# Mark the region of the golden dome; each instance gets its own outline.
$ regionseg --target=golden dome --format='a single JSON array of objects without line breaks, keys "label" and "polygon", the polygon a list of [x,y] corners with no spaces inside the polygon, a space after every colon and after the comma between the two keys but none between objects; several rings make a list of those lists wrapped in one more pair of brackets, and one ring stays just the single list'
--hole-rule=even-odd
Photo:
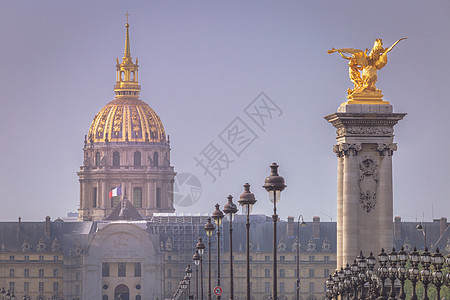
[{"label": "golden dome", "polygon": [[117,57],[116,72],[116,82],[114,89],[116,95],[116,99],[110,102],[95,116],[90,128],[88,137],[90,142],[151,142],[164,143],[166,139],[164,127],[160,119],[150,106],[143,101],[139,99],[140,87],[138,83],[138,59],[134,64],[131,57],[129,37],[129,25],[127,20],[126,27],[126,32],[124,56],[120,64]]},{"label": "golden dome", "polygon": [[93,142],[155,142],[162,143],[166,141],[165,131],[162,123],[158,115],[154,112],[152,108],[143,101],[139,99],[127,98],[129,99],[118,98],[108,103],[94,118],[89,130],[89,140]]}]

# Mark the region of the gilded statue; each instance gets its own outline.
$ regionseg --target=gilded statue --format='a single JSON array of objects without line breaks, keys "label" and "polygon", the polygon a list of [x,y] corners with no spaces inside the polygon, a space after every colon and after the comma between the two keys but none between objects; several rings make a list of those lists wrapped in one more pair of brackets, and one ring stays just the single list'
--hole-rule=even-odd
[{"label": "gilded statue", "polygon": [[[383,68],[387,63],[387,53],[391,51],[400,41],[406,39],[406,36],[396,41],[393,45],[388,48],[383,48],[382,39],[376,39],[372,49],[369,54],[367,54],[369,50],[366,47],[365,51],[358,49],[348,48],[332,49],[327,51],[328,55],[337,51],[344,59],[348,60],[349,72],[349,76],[355,87],[347,90],[349,96],[359,93],[370,94],[378,93],[382,94],[380,90],[376,88],[375,84],[377,80],[377,71]],[[346,54],[351,54],[351,56],[344,55]]]}]

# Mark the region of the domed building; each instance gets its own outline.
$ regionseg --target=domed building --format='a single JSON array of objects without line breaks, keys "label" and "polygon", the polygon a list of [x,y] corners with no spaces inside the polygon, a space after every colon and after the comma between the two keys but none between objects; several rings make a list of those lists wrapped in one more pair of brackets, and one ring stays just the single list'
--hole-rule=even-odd
[{"label": "domed building", "polygon": [[79,220],[104,220],[115,211],[117,215],[121,208],[126,207],[137,213],[143,218],[147,218],[158,212],[174,212],[173,201],[173,185],[175,174],[174,169],[170,164],[170,142],[159,117],[150,106],[139,98],[141,88],[138,81],[138,59],[133,62],[130,51],[129,26],[127,21],[124,56],[121,63],[117,57],[116,72],[115,99],[105,105],[94,118],[84,142],[84,162],[78,173],[80,185],[80,197]]}]

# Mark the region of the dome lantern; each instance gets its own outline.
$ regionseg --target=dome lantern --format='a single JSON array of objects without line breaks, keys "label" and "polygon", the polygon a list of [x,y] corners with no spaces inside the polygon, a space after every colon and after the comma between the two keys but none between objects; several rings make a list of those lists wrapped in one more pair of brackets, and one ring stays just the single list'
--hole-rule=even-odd
[{"label": "dome lantern", "polygon": [[116,58],[116,83],[114,87],[114,90],[117,98],[138,98],[139,96],[141,87],[138,83],[138,58],[134,64],[131,55],[130,46],[129,35],[128,12],[127,14],[126,33],[124,55],[120,64],[118,60],[120,59]]}]

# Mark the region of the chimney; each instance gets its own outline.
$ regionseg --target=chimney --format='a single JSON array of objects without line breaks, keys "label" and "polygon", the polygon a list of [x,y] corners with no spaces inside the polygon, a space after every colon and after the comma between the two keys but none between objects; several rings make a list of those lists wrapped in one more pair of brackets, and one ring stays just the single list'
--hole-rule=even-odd
[{"label": "chimney", "polygon": [[21,226],[22,226],[21,222],[21,218],[19,215],[18,220],[18,232],[20,232],[22,228]]},{"label": "chimney", "polygon": [[312,229],[313,231],[313,238],[317,239],[320,238],[320,217],[318,216],[314,216],[313,219]]},{"label": "chimney", "polygon": [[287,229],[287,233],[288,237],[293,237],[295,235],[294,228],[295,228],[294,223],[294,217],[292,216],[288,216],[287,221],[288,219]]},{"label": "chimney", "polygon": [[47,238],[50,238],[51,234],[51,227],[50,220],[50,216],[46,216],[45,219],[45,234]]},{"label": "chimney", "polygon": [[442,236],[447,228],[448,224],[447,223],[447,218],[445,217],[441,217],[440,222],[440,236]]},{"label": "chimney", "polygon": [[400,216],[396,216],[394,219],[394,240],[398,240],[401,239],[401,218]]}]

